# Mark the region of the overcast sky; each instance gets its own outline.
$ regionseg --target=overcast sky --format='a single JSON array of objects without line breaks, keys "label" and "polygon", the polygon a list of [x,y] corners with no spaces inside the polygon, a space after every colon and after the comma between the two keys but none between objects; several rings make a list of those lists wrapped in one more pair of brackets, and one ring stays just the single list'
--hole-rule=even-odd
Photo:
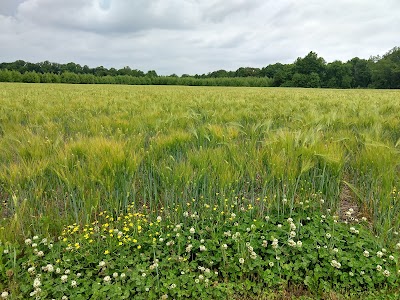
[{"label": "overcast sky", "polygon": [[310,51],[315,51],[329,62],[336,60],[346,61],[354,57],[368,58],[372,55],[383,54],[395,46],[400,46],[400,0],[218,0],[0,0],[0,62],[10,62],[19,59],[32,62],[48,61],[61,63],[74,62],[92,67],[100,66],[120,68],[126,66],[145,71],[154,69],[160,74],[200,74],[221,69],[234,70],[240,67],[263,67],[274,62],[291,63],[298,57],[303,57]]}]

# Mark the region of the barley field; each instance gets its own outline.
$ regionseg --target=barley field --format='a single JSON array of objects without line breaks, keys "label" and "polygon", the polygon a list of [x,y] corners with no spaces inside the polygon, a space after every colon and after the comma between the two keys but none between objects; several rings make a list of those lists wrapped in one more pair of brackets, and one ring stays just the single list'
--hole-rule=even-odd
[{"label": "barley field", "polygon": [[[199,215],[210,210],[226,213],[227,202],[232,203],[230,215],[251,209],[250,220],[272,215],[292,216],[299,205],[312,202],[316,210],[331,212],[345,222],[364,220],[367,228],[383,243],[393,245],[398,242],[400,226],[400,117],[400,90],[335,90],[313,89],[134,86],[25,84],[5,84],[0,84],[0,240],[14,243],[35,235],[55,237],[73,232],[107,215],[108,221],[132,211],[138,212],[137,218],[167,219],[174,224],[184,223],[182,213]],[[210,220],[196,218],[205,226]]]},{"label": "barley field", "polygon": [[220,206],[218,194],[229,194],[250,199],[255,204],[259,198],[262,212],[280,204],[276,199],[286,197],[292,203],[312,194],[319,194],[332,209],[340,209],[342,189],[350,193],[346,204],[355,205],[361,214],[368,218],[379,233],[388,236],[399,229],[400,204],[397,200],[400,175],[399,167],[400,127],[400,91],[276,89],[243,88],[155,87],[0,84],[0,196],[2,203],[2,217],[13,221],[6,223],[7,233],[23,234],[28,231],[57,230],[58,226],[68,221],[87,222],[99,211],[105,209],[117,213],[124,211],[130,202],[147,206],[156,212],[171,203],[185,204],[187,200],[205,198]]}]

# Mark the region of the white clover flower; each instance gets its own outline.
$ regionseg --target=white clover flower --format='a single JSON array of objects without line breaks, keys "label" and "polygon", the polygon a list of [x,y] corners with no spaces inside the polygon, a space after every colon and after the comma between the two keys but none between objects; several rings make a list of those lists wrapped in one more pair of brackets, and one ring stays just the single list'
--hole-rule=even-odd
[{"label": "white clover flower", "polygon": [[288,240],[288,245],[291,247],[296,247],[297,243],[296,245],[296,242],[291,239]]},{"label": "white clover flower", "polygon": [[160,216],[157,217],[157,222],[161,222],[162,221],[162,217]]},{"label": "white clover flower", "polygon": [[320,203],[323,204],[324,204],[325,200],[324,199],[320,199]]},{"label": "white clover flower", "polygon": [[389,258],[390,260],[394,260],[396,258],[392,255],[390,255]]},{"label": "white clover flower", "polygon": [[3,291],[0,296],[2,299],[7,299],[9,295],[10,294],[6,291]]},{"label": "white clover flower", "polygon": [[254,249],[251,245],[250,247],[250,243],[247,247],[247,248],[249,252],[253,252]]},{"label": "white clover flower", "polygon": [[280,258],[279,256],[274,257],[277,259],[275,260],[278,260],[279,262]]},{"label": "white clover flower", "polygon": [[201,238],[200,243],[204,243],[205,241],[206,240],[202,239]]},{"label": "white clover flower", "polygon": [[236,214],[235,213],[231,213],[231,217],[234,218],[236,217]]},{"label": "white clover flower", "polygon": [[189,231],[192,235],[193,234],[195,233],[195,230],[192,226]]},{"label": "white clover flower", "polygon": [[33,287],[36,288],[40,287],[41,286],[41,282],[39,278],[35,278],[33,283]]},{"label": "white clover flower", "polygon": [[389,270],[385,270],[384,272],[383,270],[383,274],[385,277],[389,277],[390,275],[390,271]]},{"label": "white clover flower", "polygon": [[325,215],[321,215],[322,220],[323,219],[326,219],[326,216]]},{"label": "white clover flower", "polygon": [[242,264],[243,264],[245,260],[243,259],[245,258],[239,258],[239,263]]},{"label": "white clover flower", "polygon": [[170,285],[169,288],[170,289],[175,289],[176,287],[176,283],[175,285],[174,283]]},{"label": "white clover flower", "polygon": [[282,224],[278,224],[277,227],[280,228],[282,227]]},{"label": "white clover flower", "polygon": [[32,244],[32,240],[30,239],[26,239],[25,242],[26,245],[31,245]]},{"label": "white clover flower", "polygon": [[269,263],[270,268],[271,267],[275,266],[274,265],[274,264],[271,260]]},{"label": "white clover flower", "polygon": [[39,238],[38,236],[35,236],[31,239],[36,240],[40,239]]},{"label": "white clover flower", "polygon": [[60,268],[56,268],[55,272],[58,274],[62,273],[61,272],[61,269]]},{"label": "white clover flower", "polygon": [[68,300],[68,297],[64,295],[61,299],[62,300]]},{"label": "white clover flower", "polygon": [[140,276],[145,277],[148,275],[146,273],[141,273],[143,274]]},{"label": "white clover flower", "polygon": [[293,223],[293,219],[292,218],[288,218],[287,221],[289,223]]},{"label": "white clover flower", "polygon": [[221,247],[225,250],[229,247],[228,246],[227,244],[223,244]]},{"label": "white clover flower", "polygon": [[120,276],[121,279],[123,279],[127,276],[126,275],[125,273],[121,273]]},{"label": "white clover flower", "polygon": [[204,272],[207,274],[208,274],[212,271],[208,268],[205,268]]},{"label": "white clover flower", "polygon": [[396,249],[399,250],[400,250],[400,243],[397,243],[396,245]]},{"label": "white clover flower", "polygon": [[64,272],[64,274],[70,274],[70,270],[68,269],[67,268]]},{"label": "white clover flower", "polygon": [[364,271],[360,271],[360,275],[364,275],[366,273]]},{"label": "white clover flower", "polygon": [[339,251],[339,249],[337,248],[333,248],[333,252],[336,253],[340,252]]},{"label": "white clover flower", "polygon": [[383,256],[383,252],[379,251],[378,251],[376,255],[377,255],[377,257],[381,258]]},{"label": "white clover flower", "polygon": [[380,272],[381,270],[382,272],[382,266],[381,265],[377,265],[376,270]]},{"label": "white clover flower", "polygon": [[189,214],[186,210],[183,214],[184,217],[188,217],[189,215]]},{"label": "white clover flower", "polygon": [[34,275],[35,273],[35,267],[30,267],[29,269],[28,267],[28,272],[30,275]]},{"label": "white clover flower", "polygon": [[203,245],[202,244],[199,248],[200,251],[206,251],[207,250],[205,246]]},{"label": "white clover flower", "polygon": [[37,247],[37,243],[32,243],[32,247],[35,248]]},{"label": "white clover flower", "polygon": [[185,249],[187,253],[191,252],[193,246],[194,245],[190,244],[185,248],[187,249]]},{"label": "white clover flower", "polygon": [[365,250],[363,253],[363,254],[365,257],[369,257],[369,251]]},{"label": "white clover flower", "polygon": [[290,233],[290,237],[294,238],[296,236],[296,232],[295,231],[291,231]]},{"label": "white clover flower", "polygon": [[61,282],[64,283],[68,280],[68,276],[66,275],[62,275],[61,278]]},{"label": "white clover flower", "polygon": [[200,275],[198,276],[199,280],[204,280],[204,276],[202,275]]},{"label": "white clover flower", "polygon": [[338,269],[341,268],[341,264],[335,260],[332,260],[331,263],[332,266]]},{"label": "white clover flower", "polygon": [[77,282],[74,280],[72,280],[71,283],[71,287],[73,288],[77,287]]},{"label": "white clover flower", "polygon": [[270,217],[267,215],[266,217],[265,215],[265,220],[268,221],[269,221]]},{"label": "white clover flower", "polygon": [[278,246],[278,240],[277,239],[273,239],[272,246],[273,249],[276,249]]},{"label": "white clover flower", "polygon": [[175,244],[175,242],[171,240],[170,242],[169,240],[166,244],[167,246],[171,246]]},{"label": "white clover flower", "polygon": [[116,272],[114,272],[112,276],[114,277],[112,278],[117,278],[118,277],[118,273]]},{"label": "white clover flower", "polygon": [[330,233],[326,233],[326,238],[330,239],[331,238],[331,234]]},{"label": "white clover flower", "polygon": [[283,203],[284,204],[285,204],[289,201],[285,198],[284,197],[282,201]]},{"label": "white clover flower", "polygon": [[267,240],[263,240],[262,245],[263,247],[267,247],[268,243],[268,241]]},{"label": "white clover flower", "polygon": [[298,240],[300,241],[297,241],[297,247],[301,248],[302,246],[302,241]]},{"label": "white clover flower", "polygon": [[198,284],[200,281],[197,277],[195,280],[195,284],[196,282]]},{"label": "white clover flower", "polygon": [[104,277],[103,280],[105,283],[109,283],[111,281],[111,277],[107,275],[107,276]]},{"label": "white clover flower", "polygon": [[349,272],[349,276],[353,277],[354,275],[354,273],[353,272]]},{"label": "white clover flower", "polygon": [[231,236],[231,231],[226,231],[228,232],[224,232],[224,236],[229,237]]},{"label": "white clover flower", "polygon": [[256,259],[257,258],[257,254],[253,251],[250,255],[251,260],[252,259]]},{"label": "white clover flower", "polygon": [[52,264],[48,264],[46,267],[46,271],[50,273],[54,271],[54,266]]},{"label": "white clover flower", "polygon": [[294,223],[290,223],[290,227],[292,231],[296,230],[296,225]]},{"label": "white clover flower", "polygon": [[159,238],[159,242],[163,242],[165,240],[163,238]]},{"label": "white clover flower", "polygon": [[383,248],[380,250],[384,253],[386,253],[388,251],[384,248]]}]

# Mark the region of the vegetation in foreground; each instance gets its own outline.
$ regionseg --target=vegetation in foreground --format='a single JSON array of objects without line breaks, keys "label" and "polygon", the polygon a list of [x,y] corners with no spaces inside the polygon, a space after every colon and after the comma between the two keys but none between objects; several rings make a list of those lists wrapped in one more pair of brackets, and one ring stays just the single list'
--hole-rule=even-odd
[{"label": "vegetation in foreground", "polygon": [[[68,287],[68,292],[95,293],[95,287],[110,289],[110,293],[120,294],[121,272],[132,282],[126,285],[147,289],[143,282],[154,280],[160,285],[153,289],[152,298],[168,294],[176,298],[181,289],[168,289],[172,284],[184,286],[203,273],[198,266],[210,269],[209,282],[217,281],[216,285],[201,292],[192,284],[189,293],[218,293],[229,296],[235,291],[256,293],[267,288],[277,290],[297,284],[320,296],[332,289],[376,292],[381,289],[398,289],[396,245],[399,241],[399,143],[399,91],[340,91],[285,89],[255,89],[87,86],[2,84],[0,91],[0,188],[2,223],[0,231],[2,246],[1,290],[17,297],[28,296],[39,287],[44,295],[60,296],[65,292],[49,286],[66,274],[67,285],[55,285],[59,289]],[[132,225],[127,232],[118,216],[131,218]],[[160,273],[150,273],[146,270],[159,259]],[[187,271],[175,268],[179,257],[188,258],[181,264]],[[352,224],[342,224],[347,212],[353,217]],[[296,227],[293,243],[289,240],[291,223]],[[312,208],[307,212],[298,208],[307,201]],[[361,270],[371,278],[358,282]],[[84,237],[93,228],[93,243]],[[128,291],[140,298],[141,288]],[[97,266],[102,260],[108,265],[104,271]],[[143,258],[143,269],[132,268]],[[271,245],[278,238],[278,255]],[[207,265],[209,259],[218,263],[218,268]],[[102,231],[104,223],[110,226],[108,234]],[[133,241],[118,241],[118,234]],[[56,239],[66,227],[65,236],[60,240]],[[163,242],[165,233],[175,237]],[[110,284],[104,285],[105,276],[110,276]],[[200,251],[202,238],[207,251]],[[52,267],[65,273],[48,272]],[[268,280],[261,278],[273,269]],[[230,219],[234,213],[238,226]],[[225,198],[232,208],[225,208]],[[34,276],[27,271],[34,266]],[[181,225],[180,233],[173,230]],[[192,244],[190,253],[185,251]],[[128,257],[134,261],[128,265]]]},{"label": "vegetation in foreground", "polygon": [[[134,209],[135,205],[129,207],[127,213],[116,217],[104,211],[94,223],[84,225],[74,224],[66,227],[56,241],[40,236],[26,238],[23,248],[16,248],[10,245],[1,245],[3,270],[0,274],[2,281],[19,287],[18,298],[55,299],[183,299],[191,298],[210,299],[224,299],[233,295],[259,295],[268,290],[278,289],[289,285],[304,285],[318,297],[333,290],[344,293],[349,291],[361,293],[382,288],[392,289],[399,286],[400,272],[398,263],[400,242],[396,245],[396,252],[384,248],[364,226],[366,219],[359,220],[354,218],[352,208],[347,211],[345,220],[339,221],[339,216],[332,216],[330,208],[321,214],[320,206],[325,200],[314,195],[303,202],[290,203],[285,197],[281,201],[281,209],[259,219],[258,209],[266,199],[249,200],[244,198],[228,199],[221,196],[219,206],[211,206],[203,199],[200,204],[195,198],[182,206],[169,207],[182,217],[180,223],[175,222],[170,214],[162,214],[153,220],[146,212],[147,206],[140,213]],[[196,209],[197,205],[205,205],[201,215]],[[15,294],[12,290],[5,290],[2,296]]]}]

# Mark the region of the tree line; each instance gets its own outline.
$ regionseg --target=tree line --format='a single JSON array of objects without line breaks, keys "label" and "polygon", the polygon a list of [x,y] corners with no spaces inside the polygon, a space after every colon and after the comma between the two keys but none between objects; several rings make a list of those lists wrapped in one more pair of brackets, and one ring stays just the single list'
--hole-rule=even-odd
[{"label": "tree line", "polygon": [[251,86],[258,87],[263,86],[321,88],[367,88],[396,89],[400,88],[400,47],[395,47],[382,56],[372,56],[367,60],[356,57],[344,62],[338,60],[328,63],[314,52],[310,52],[303,58],[298,58],[291,64],[274,63],[262,68],[242,67],[234,71],[219,70],[200,75],[194,75],[184,74],[180,77],[174,74],[167,76],[160,76],[153,70],[146,72],[128,67],[128,66],[120,69],[100,67],[92,68],[71,62],[66,64],[52,63],[48,61],[37,63],[32,63],[19,60],[9,63],[0,63],[0,82],[54,83],[91,84],[159,85],[221,86]]}]

